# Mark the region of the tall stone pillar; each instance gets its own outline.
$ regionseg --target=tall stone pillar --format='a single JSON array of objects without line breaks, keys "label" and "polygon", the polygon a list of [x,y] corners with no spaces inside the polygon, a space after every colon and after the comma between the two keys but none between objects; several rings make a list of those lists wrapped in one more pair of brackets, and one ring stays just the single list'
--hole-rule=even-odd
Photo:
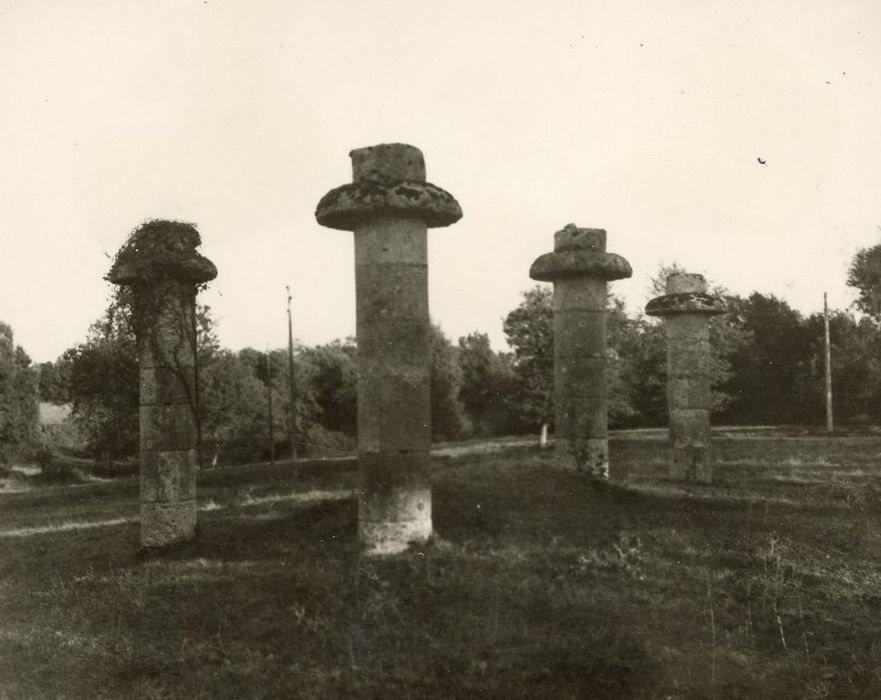
[{"label": "tall stone pillar", "polygon": [[424,542],[432,533],[431,494],[428,470],[430,443],[430,336],[427,275],[427,228],[451,225],[462,217],[460,206],[450,194],[426,181],[424,158],[417,148],[402,144],[384,144],[352,151],[353,183],[330,190],[319,202],[315,215],[320,224],[334,229],[354,231],[355,246],[356,298],[358,361],[358,452],[361,481],[359,493],[359,538],[366,554],[388,554],[404,550],[410,542]]},{"label": "tall stone pillar", "polygon": [[629,264],[622,256],[606,252],[606,230],[578,228],[572,223],[555,234],[554,252],[540,256],[530,267],[530,277],[536,280],[553,282],[554,354],[554,393],[557,452],[561,466],[583,472],[596,479],[607,479],[609,471],[607,425],[606,366],[606,306],[608,281],[630,277],[633,273]]},{"label": "tall stone pillar", "polygon": [[146,550],[192,539],[195,535],[197,443],[196,410],[196,346],[195,301],[197,286],[214,278],[218,272],[212,262],[195,251],[201,239],[194,226],[172,221],[151,221],[137,229],[118,253],[108,278],[112,283],[131,287],[139,358],[140,390],[140,467],[141,545]]},{"label": "tall stone pillar", "polygon": [[721,300],[708,294],[706,280],[700,274],[674,273],[666,279],[666,294],[651,300],[646,307],[646,314],[664,318],[667,332],[668,348],[668,400],[670,443],[670,476],[675,479],[712,482],[712,464],[710,452],[710,414],[711,406],[709,316],[726,313]]}]

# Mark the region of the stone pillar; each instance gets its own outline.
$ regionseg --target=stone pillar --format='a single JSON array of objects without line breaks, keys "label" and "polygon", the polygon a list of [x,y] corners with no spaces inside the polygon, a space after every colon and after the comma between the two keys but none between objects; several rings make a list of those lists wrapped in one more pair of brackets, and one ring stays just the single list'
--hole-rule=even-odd
[{"label": "stone pillar", "polygon": [[712,465],[710,453],[710,412],[711,408],[709,316],[725,313],[722,301],[708,294],[706,280],[700,274],[674,273],[666,279],[666,294],[651,300],[646,307],[646,314],[664,318],[667,330],[668,350],[668,400],[670,443],[670,477],[681,480],[694,480],[708,483],[712,481]]},{"label": "stone pillar", "polygon": [[583,472],[596,479],[607,479],[609,471],[607,425],[606,368],[606,306],[608,281],[630,277],[632,273],[629,263],[620,256],[606,252],[606,231],[601,229],[586,229],[570,224],[555,234],[554,252],[539,257],[530,267],[530,277],[536,280],[553,282],[554,352],[554,393],[557,452],[561,466]]},{"label": "stone pillar", "polygon": [[108,278],[112,283],[131,287],[139,357],[140,389],[140,467],[141,545],[143,549],[157,548],[192,539],[195,535],[196,517],[196,476],[198,439],[196,424],[196,347],[195,302],[197,285],[213,279],[217,273],[215,266],[195,250],[200,243],[199,233],[191,225],[167,221],[151,221],[137,229],[118,253]]},{"label": "stone pillar", "polygon": [[428,474],[430,447],[430,331],[427,276],[427,228],[451,225],[463,216],[458,203],[449,193],[426,181],[424,158],[417,148],[402,144],[384,144],[352,151],[353,183],[331,190],[319,202],[315,215],[320,224],[334,229],[354,231],[355,244],[356,298],[358,361],[358,452],[361,483],[359,491],[359,539],[366,554],[389,554],[404,550],[410,542],[424,542],[432,533],[430,480]]}]

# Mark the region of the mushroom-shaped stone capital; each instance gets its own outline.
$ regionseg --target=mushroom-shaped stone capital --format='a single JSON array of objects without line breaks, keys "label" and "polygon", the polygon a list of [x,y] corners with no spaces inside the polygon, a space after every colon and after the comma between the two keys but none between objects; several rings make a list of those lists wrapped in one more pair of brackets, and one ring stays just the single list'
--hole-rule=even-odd
[{"label": "mushroom-shaped stone capital", "polygon": [[460,205],[450,193],[430,183],[407,180],[388,182],[369,180],[336,187],[321,198],[315,213],[318,223],[327,227],[340,230],[354,230],[364,223],[381,216],[391,215],[422,220],[429,228],[449,226],[463,217]]},{"label": "mushroom-shaped stone capital", "polygon": [[661,317],[684,314],[711,315],[718,315],[726,313],[727,309],[721,299],[704,292],[686,292],[663,295],[649,301],[645,308],[646,315]]},{"label": "mushroom-shaped stone capital", "polygon": [[682,314],[717,315],[726,313],[725,305],[720,299],[707,293],[707,283],[703,275],[681,271],[672,273],[667,277],[665,287],[666,294],[651,300],[646,306],[646,314],[659,317]]},{"label": "mushroom-shaped stone capital", "polygon": [[217,269],[211,261],[197,252],[196,248],[201,242],[198,232],[192,225],[173,221],[153,220],[136,229],[117,254],[113,266],[105,279],[115,284],[128,285],[168,279],[198,284],[213,280],[217,275]]},{"label": "mushroom-shaped stone capital", "polygon": [[407,144],[394,143],[356,149],[350,152],[353,171],[353,182],[333,189],[321,198],[315,213],[316,218],[321,225],[340,230],[353,230],[375,218],[388,215],[419,219],[429,227],[444,227],[456,222],[462,217],[462,209],[451,194],[426,180],[424,159],[420,150]]},{"label": "mushroom-shaped stone capital", "polygon": [[606,233],[605,229],[580,228],[570,223],[554,234],[554,252],[543,255],[534,261],[529,272],[531,278],[540,281],[554,281],[562,278],[582,276],[599,278],[607,281],[632,277],[632,270],[628,262],[621,256],[606,252]]},{"label": "mushroom-shaped stone capital", "polygon": [[545,254],[536,259],[531,266],[529,272],[530,278],[540,281],[555,281],[559,279],[580,276],[596,277],[608,281],[632,277],[632,269],[629,263],[622,257],[616,254],[586,250],[564,250]]}]

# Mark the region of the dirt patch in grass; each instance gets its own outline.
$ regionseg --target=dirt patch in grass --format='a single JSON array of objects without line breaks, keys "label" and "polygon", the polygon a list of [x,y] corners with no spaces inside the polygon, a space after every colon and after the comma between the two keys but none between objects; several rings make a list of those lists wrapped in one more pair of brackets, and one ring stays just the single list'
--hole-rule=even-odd
[{"label": "dirt patch in grass", "polygon": [[356,544],[356,474],[344,469],[304,470],[297,479],[282,465],[201,474],[199,540],[159,557],[138,559],[137,483],[131,480],[0,496],[0,532],[48,524],[121,521],[101,527],[51,529],[0,539],[0,697],[597,697],[881,697],[881,649],[876,622],[881,611],[881,503],[877,489],[881,466],[866,455],[881,452],[875,443],[718,441],[719,479],[710,487],[665,482],[665,442],[643,437],[613,439],[611,453],[618,484],[597,488],[576,475],[557,471],[550,453],[528,448],[436,459],[433,492],[436,541],[399,556],[373,561],[359,559]]}]

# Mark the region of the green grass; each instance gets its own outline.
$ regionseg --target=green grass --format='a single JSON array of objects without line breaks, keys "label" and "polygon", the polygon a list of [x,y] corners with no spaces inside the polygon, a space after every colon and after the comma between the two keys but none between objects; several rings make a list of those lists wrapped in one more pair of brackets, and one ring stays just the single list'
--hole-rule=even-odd
[{"label": "green grass", "polygon": [[881,438],[750,437],[741,433],[717,440],[718,478],[714,486],[691,486],[664,481],[665,444],[654,436],[612,440],[613,472],[620,484],[595,488],[576,475],[555,470],[549,454],[522,448],[435,459],[433,494],[437,541],[406,554],[375,561],[359,559],[356,544],[355,474],[341,467],[303,469],[298,481],[285,464],[202,473],[199,540],[160,557],[138,559],[137,484],[133,479],[0,494],[0,697],[331,697],[598,697],[881,697]]}]

